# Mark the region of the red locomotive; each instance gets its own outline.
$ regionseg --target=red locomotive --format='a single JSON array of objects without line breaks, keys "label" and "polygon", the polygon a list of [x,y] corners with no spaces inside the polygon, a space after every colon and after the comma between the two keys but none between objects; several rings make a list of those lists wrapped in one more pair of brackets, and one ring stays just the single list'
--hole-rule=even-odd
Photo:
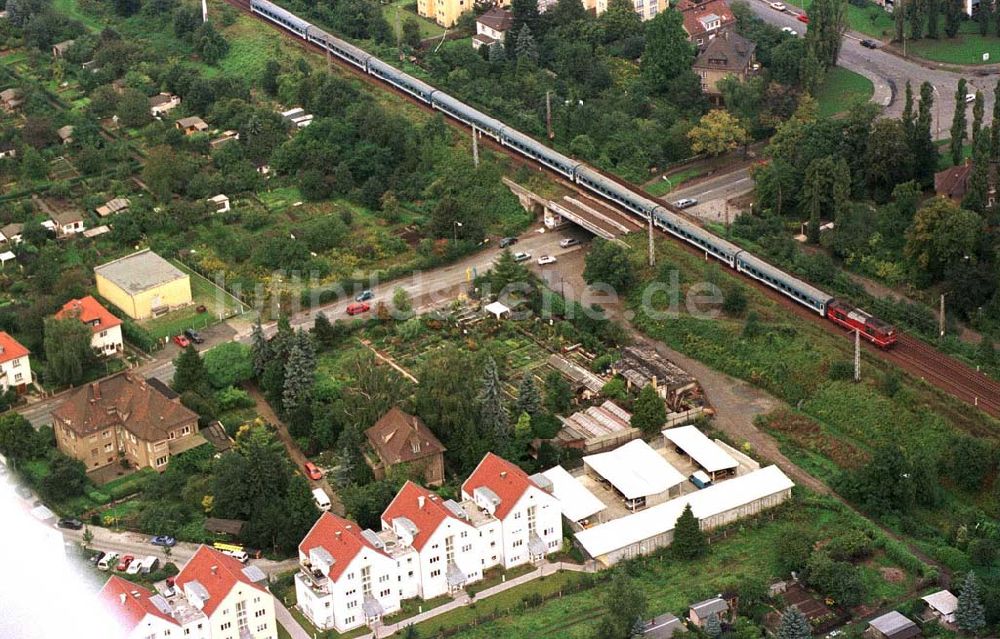
[{"label": "red locomotive", "polygon": [[853,331],[860,331],[860,336],[881,348],[886,349],[894,345],[897,340],[897,334],[894,327],[872,316],[864,311],[844,304],[837,300],[832,300],[828,303],[826,316],[835,323]]}]

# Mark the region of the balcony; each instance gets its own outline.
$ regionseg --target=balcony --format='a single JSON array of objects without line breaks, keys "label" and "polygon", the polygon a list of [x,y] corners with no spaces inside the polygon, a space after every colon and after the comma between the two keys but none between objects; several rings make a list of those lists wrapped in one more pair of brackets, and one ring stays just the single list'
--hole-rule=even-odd
[{"label": "balcony", "polygon": [[297,576],[301,579],[302,583],[310,588],[316,595],[325,595],[329,594],[328,586],[330,580],[321,571],[313,569],[308,565],[304,564],[300,564],[300,570]]}]

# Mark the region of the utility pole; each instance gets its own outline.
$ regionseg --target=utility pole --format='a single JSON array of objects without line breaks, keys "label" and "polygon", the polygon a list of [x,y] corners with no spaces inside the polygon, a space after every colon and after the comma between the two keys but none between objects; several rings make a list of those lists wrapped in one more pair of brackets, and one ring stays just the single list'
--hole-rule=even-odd
[{"label": "utility pole", "polygon": [[725,226],[727,234],[728,235],[730,227],[730,209],[729,202],[730,201],[726,200],[725,205]]},{"label": "utility pole", "polygon": [[477,169],[479,165],[479,157],[478,142],[477,129],[473,124],[472,131],[472,146],[474,165]]},{"label": "utility pole", "polygon": [[941,294],[940,297],[939,322],[939,336],[942,337],[945,335],[945,294]]},{"label": "utility pole", "polygon": [[654,227],[653,220],[653,215],[650,211],[648,218],[648,259],[650,267],[655,266],[655,255],[654,236],[653,231]]},{"label": "utility pole", "polygon": [[861,363],[860,352],[860,330],[856,329],[855,334],[854,368],[854,382],[861,382],[861,372],[860,367]]},{"label": "utility pole", "polygon": [[554,132],[552,127],[551,110],[551,91],[546,91],[546,115],[547,131],[549,140],[554,139]]},{"label": "utility pole", "polygon": [[203,23],[207,23],[208,21],[208,17],[207,0],[202,0],[202,5]]},{"label": "utility pole", "polygon": [[327,68],[327,73],[332,75],[332,65],[330,49],[328,46],[324,46]]}]

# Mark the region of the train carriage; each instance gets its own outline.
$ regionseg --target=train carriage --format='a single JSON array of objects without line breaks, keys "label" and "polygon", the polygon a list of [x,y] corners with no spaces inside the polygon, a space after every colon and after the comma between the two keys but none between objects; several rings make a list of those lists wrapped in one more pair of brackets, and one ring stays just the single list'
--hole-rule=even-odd
[{"label": "train carriage", "polygon": [[502,141],[504,145],[513,147],[521,153],[530,157],[556,171],[569,179],[573,178],[574,171],[581,163],[560,153],[556,152],[530,137],[507,127],[504,133]]},{"label": "train carriage", "polygon": [[645,219],[650,215],[656,204],[646,198],[639,196],[624,188],[621,185],[588,166],[580,163],[574,173],[576,183],[581,184],[593,191],[619,204]]},{"label": "train carriage", "polygon": [[279,6],[265,0],[252,0],[250,5],[252,12],[263,16],[270,21],[274,22],[305,39],[311,24]]},{"label": "train carriage", "polygon": [[435,108],[470,126],[474,126],[496,140],[501,141],[506,126],[494,118],[490,117],[447,94],[440,91],[435,91],[432,97],[431,105]]},{"label": "train carriage", "polygon": [[665,231],[695,246],[725,263],[731,268],[735,268],[736,257],[742,250],[737,245],[717,237],[695,225],[663,207],[658,207],[654,211],[654,224]]},{"label": "train carriage", "polygon": [[744,273],[806,306],[821,316],[826,316],[826,309],[828,304],[833,298],[828,294],[788,274],[745,251],[741,251],[736,257],[736,267],[738,271]]},{"label": "train carriage", "polygon": [[399,88],[425,103],[431,103],[432,95],[436,89],[373,56],[368,59],[368,72]]},{"label": "train carriage", "polygon": [[374,57],[363,50],[314,26],[309,29],[307,39],[311,42],[315,43],[326,49],[331,53],[358,67],[363,70],[367,71],[367,64],[369,59]]}]

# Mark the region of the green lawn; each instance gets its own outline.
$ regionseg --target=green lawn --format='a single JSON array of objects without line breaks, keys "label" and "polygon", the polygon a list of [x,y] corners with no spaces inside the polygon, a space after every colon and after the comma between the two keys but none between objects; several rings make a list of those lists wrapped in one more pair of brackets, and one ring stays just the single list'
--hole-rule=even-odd
[{"label": "green lawn", "polygon": [[105,26],[101,20],[88,13],[81,10],[78,4],[77,0],[54,0],[53,5],[53,9],[69,18],[74,19],[79,21],[92,31],[101,31]]},{"label": "green lawn", "polygon": [[[894,29],[894,22],[892,16],[883,9],[875,5],[871,4],[864,8],[858,7],[850,3],[845,3],[848,21],[850,29],[878,38],[891,35]],[[792,5],[808,10],[813,0],[786,0],[786,4]]]},{"label": "green lawn", "polygon": [[402,36],[402,25],[408,18],[412,18],[419,24],[421,35],[423,39],[440,36],[445,30],[433,21],[419,16],[416,12],[416,2],[412,0],[394,0],[387,3],[382,4],[382,11],[383,15],[398,37]]},{"label": "green lawn", "polygon": [[[1000,61],[1000,39],[993,35],[981,36],[978,31],[971,33],[961,33],[954,39],[941,38],[934,40],[925,38],[918,41],[908,40],[907,45],[907,54],[938,62],[967,65],[986,64],[994,64]],[[989,59],[985,61],[982,58],[984,53],[989,53]]]},{"label": "green lawn", "polygon": [[823,85],[817,92],[816,98],[819,106],[819,115],[824,116],[832,116],[846,111],[857,102],[870,100],[874,92],[874,86],[872,81],[856,73],[840,67],[834,67],[828,72]]},{"label": "green lawn", "polygon": [[[189,306],[171,312],[161,317],[141,322],[142,326],[156,338],[167,337],[181,333],[186,327],[199,329],[216,323],[241,311],[242,304],[222,289],[176,260],[170,260],[173,264],[190,276],[193,303]],[[200,314],[197,309],[198,305],[204,305],[208,310]]]},{"label": "green lawn", "polygon": [[705,168],[691,168],[669,176],[669,180],[664,179],[660,179],[653,183],[643,187],[646,192],[651,195],[657,197],[661,197],[680,187],[685,182],[700,176]]}]

